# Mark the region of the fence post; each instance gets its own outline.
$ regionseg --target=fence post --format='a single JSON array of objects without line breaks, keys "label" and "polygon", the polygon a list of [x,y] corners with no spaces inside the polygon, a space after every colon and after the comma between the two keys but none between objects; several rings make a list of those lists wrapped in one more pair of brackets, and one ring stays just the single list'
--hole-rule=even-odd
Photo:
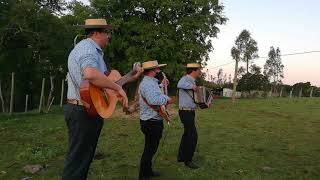
[{"label": "fence post", "polygon": [[10,104],[10,112],[9,110],[11,116],[13,109],[13,105],[14,101],[13,103],[14,97],[14,78],[15,74],[13,71],[12,73],[11,76],[12,74],[11,85],[11,89]]},{"label": "fence post", "polygon": [[64,81],[66,80],[62,79],[61,88],[61,92],[60,103],[60,107],[62,107],[64,95]]},{"label": "fence post", "polygon": [[42,81],[42,86],[40,99],[39,108],[39,114],[41,111],[43,101],[44,89],[45,82],[45,78],[43,78]]},{"label": "fence post", "polygon": [[28,99],[29,95],[26,95],[25,104],[25,114],[27,112],[28,108]]}]

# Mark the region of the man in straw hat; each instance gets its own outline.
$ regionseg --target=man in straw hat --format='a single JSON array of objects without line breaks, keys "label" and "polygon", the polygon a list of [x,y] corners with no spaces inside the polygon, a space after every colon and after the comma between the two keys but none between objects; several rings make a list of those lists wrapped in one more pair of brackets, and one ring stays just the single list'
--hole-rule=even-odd
[{"label": "man in straw hat", "polygon": [[189,63],[186,67],[186,75],[181,78],[178,83],[177,86],[179,90],[179,116],[182,123],[184,127],[184,133],[181,139],[178,155],[178,162],[183,162],[188,167],[192,169],[196,169],[200,167],[195,164],[192,160],[196,147],[197,143],[197,132],[195,124],[195,110],[197,106],[194,101],[193,92],[191,91],[196,91],[197,87],[195,83],[195,79],[200,75],[200,64],[196,63]]},{"label": "man in straw hat", "polygon": [[68,128],[69,140],[69,146],[65,161],[62,178],[64,180],[83,180],[87,178],[88,170],[94,156],[98,140],[103,124],[103,119],[89,117],[80,99],[80,84],[83,79],[87,79],[91,83],[102,88],[108,88],[118,92],[122,99],[123,107],[128,107],[128,100],[126,94],[123,90],[122,87],[110,80],[103,74],[108,70],[103,58],[103,49],[108,44],[110,35],[105,31],[112,29],[112,26],[107,24],[106,20],[102,19],[87,19],[84,25],[78,26],[85,29],[86,38],[78,43],[71,52],[68,58],[68,91],[67,95],[68,101],[64,108],[65,116],[65,120]]},{"label": "man in straw hat", "polygon": [[143,79],[140,84],[139,89],[140,98],[139,96],[140,112],[140,122],[141,130],[145,137],[145,141],[144,150],[141,158],[139,175],[139,179],[148,179],[153,176],[161,176],[158,172],[152,170],[152,159],[158,148],[159,143],[162,136],[163,126],[163,119],[158,113],[152,106],[158,106],[173,103],[173,100],[167,96],[161,93],[159,85],[159,81],[157,78],[161,72],[161,67],[165,67],[167,64],[159,64],[156,60],[153,60],[142,63],[142,67],[144,70],[144,75]]}]

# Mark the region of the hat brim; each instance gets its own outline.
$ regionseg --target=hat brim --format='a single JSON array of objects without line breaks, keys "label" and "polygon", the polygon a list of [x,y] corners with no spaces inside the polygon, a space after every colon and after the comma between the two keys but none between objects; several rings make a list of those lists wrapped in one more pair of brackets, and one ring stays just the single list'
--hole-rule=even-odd
[{"label": "hat brim", "polygon": [[146,70],[158,68],[161,68],[167,66],[167,64],[159,64],[156,66],[144,68],[142,69]]},{"label": "hat brim", "polygon": [[95,29],[99,28],[104,29],[114,29],[114,26],[110,25],[76,25],[76,27],[87,29]]},{"label": "hat brim", "polygon": [[192,69],[200,68],[198,69],[202,68],[199,66],[184,66],[187,68],[194,68]]}]

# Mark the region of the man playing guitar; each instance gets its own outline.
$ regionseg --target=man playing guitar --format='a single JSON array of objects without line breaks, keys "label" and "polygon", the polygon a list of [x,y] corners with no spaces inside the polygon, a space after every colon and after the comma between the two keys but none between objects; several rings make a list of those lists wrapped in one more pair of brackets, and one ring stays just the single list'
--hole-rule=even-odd
[{"label": "man playing guitar", "polygon": [[144,180],[148,179],[153,176],[161,176],[158,172],[152,170],[152,159],[158,148],[160,140],[162,136],[163,126],[163,120],[155,106],[159,109],[161,105],[165,105],[173,103],[173,100],[166,95],[163,94],[160,89],[157,77],[161,76],[161,69],[159,68],[166,66],[166,64],[158,64],[157,60],[147,61],[148,62],[143,63],[142,67],[144,70],[144,77],[140,84],[139,89],[140,120],[141,130],[145,137],[145,141],[144,150],[141,158],[139,176],[140,180],[144,179]]},{"label": "man playing guitar", "polygon": [[112,29],[112,26],[107,24],[105,19],[86,19],[85,25],[79,26],[85,29],[86,38],[78,43],[71,52],[68,58],[68,91],[67,95],[68,101],[64,108],[65,120],[68,128],[69,142],[68,150],[65,161],[62,178],[64,180],[84,180],[87,178],[88,170],[94,156],[97,144],[103,124],[103,119],[100,117],[90,117],[86,111],[80,98],[79,88],[82,80],[85,79],[97,87],[111,89],[117,92],[121,97],[124,108],[128,106],[128,99],[121,86],[118,85],[112,81],[104,74],[108,70],[103,59],[103,50],[108,44],[110,35],[105,31]]}]

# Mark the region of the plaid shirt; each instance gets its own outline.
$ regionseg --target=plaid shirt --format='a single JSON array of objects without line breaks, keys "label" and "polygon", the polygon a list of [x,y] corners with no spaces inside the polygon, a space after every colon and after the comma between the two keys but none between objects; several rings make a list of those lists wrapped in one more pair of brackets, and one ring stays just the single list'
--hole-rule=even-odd
[{"label": "plaid shirt", "polygon": [[[179,108],[190,108],[195,109],[197,106],[194,102],[193,98],[190,97],[193,97],[193,92],[192,88],[195,84],[195,79],[189,75],[184,75],[179,81],[177,85],[177,86],[179,89]],[[188,93],[190,94],[187,94]]]},{"label": "plaid shirt", "polygon": [[147,76],[144,76],[143,80],[141,82],[139,87],[139,91],[140,97],[139,96],[140,114],[140,119],[145,121],[151,119],[161,120],[163,119],[160,115],[147,105],[141,96],[143,96],[150,105],[163,105],[167,104],[169,97],[163,94],[162,93],[161,91],[158,83],[159,81],[155,78]]},{"label": "plaid shirt", "polygon": [[[67,76],[68,82],[68,87],[67,98],[70,99],[75,99],[80,100],[79,90],[80,84],[83,78],[83,70],[88,67],[92,67],[97,69],[101,72],[103,73],[107,71],[107,68],[105,63],[103,59],[103,51],[92,39],[88,38],[79,42],[74,48],[69,55],[68,60],[68,67],[69,75]],[[74,83],[71,81],[73,79]],[[72,76],[71,80],[70,76]]]}]

